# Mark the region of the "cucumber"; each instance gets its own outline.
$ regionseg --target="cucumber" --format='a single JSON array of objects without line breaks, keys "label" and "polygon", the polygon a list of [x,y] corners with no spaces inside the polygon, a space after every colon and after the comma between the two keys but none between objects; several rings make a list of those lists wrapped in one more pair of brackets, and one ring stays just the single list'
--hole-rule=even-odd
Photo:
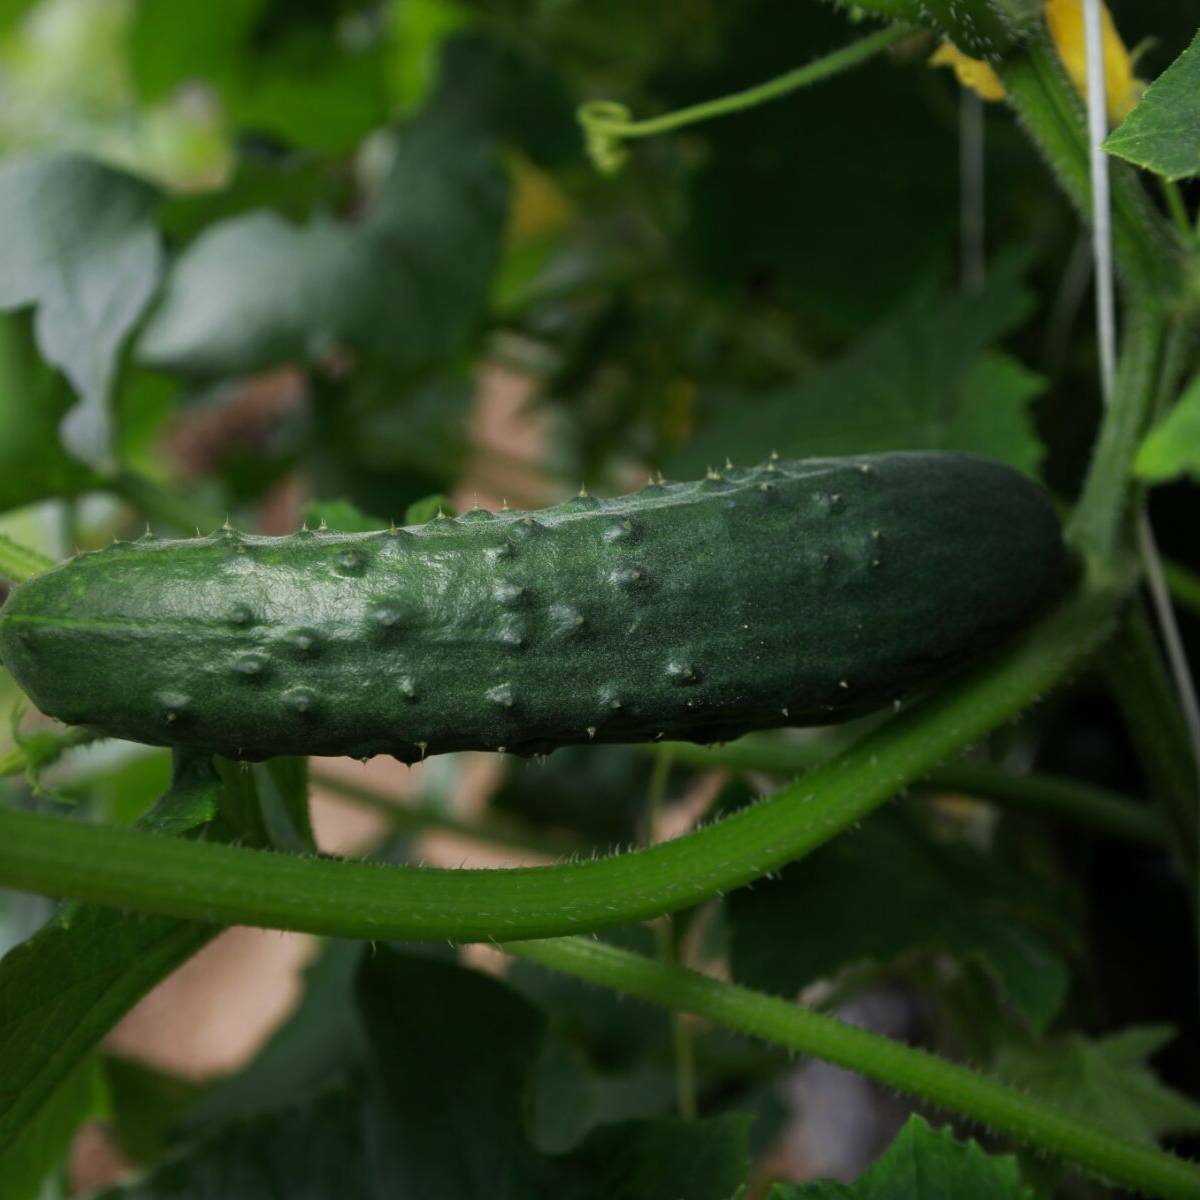
[{"label": "cucumber", "polygon": [[914,452],[766,464],[710,473],[697,483],[652,482],[634,495],[604,501],[584,494],[538,512],[475,510],[415,527],[354,534],[305,530],[283,538],[244,535],[227,528],[194,540],[142,539],[79,556],[17,587],[0,613],[0,658],[43,712],[108,735],[159,745],[192,746],[251,761],[277,755],[392,755],[408,763],[438,752],[484,748],[532,755],[573,743],[684,739],[710,743],[768,727],[836,722],[877,708],[985,649],[1025,619],[1056,588],[1065,560],[1058,522],[1044,490],[1007,466],[968,455]]}]

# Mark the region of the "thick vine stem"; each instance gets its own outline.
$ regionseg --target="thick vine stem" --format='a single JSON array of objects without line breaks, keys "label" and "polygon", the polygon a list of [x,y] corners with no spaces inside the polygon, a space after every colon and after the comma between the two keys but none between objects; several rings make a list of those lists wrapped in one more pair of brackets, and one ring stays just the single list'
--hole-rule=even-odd
[{"label": "thick vine stem", "polygon": [[225,846],[189,843],[132,830],[88,825],[34,813],[0,812],[0,885],[221,924],[244,924],[360,938],[462,941],[546,937],[618,925],[682,909],[743,885],[814,849],[867,815],[902,788],[1016,714],[1058,683],[1109,635],[1121,593],[1088,587],[1072,593],[1041,621],[998,654],[892,719],[841,757],[758,804],[683,837],[630,853],[583,862],[495,871],[392,867],[288,856]]},{"label": "thick vine stem", "polygon": [[591,939],[567,938],[503,946],[508,953],[554,970],[676,1010],[691,1012],[724,1026],[845,1067],[891,1087],[978,1121],[1035,1149],[1058,1155],[1095,1177],[1165,1200],[1193,1200],[1200,1195],[1200,1166],[1124,1138],[1072,1116],[995,1079],[783,1000],[646,958]]}]

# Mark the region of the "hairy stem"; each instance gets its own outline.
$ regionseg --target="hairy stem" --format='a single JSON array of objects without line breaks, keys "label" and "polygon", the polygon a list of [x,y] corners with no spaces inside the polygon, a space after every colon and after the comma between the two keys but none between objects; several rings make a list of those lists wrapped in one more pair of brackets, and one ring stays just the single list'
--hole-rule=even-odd
[{"label": "hairy stem", "polygon": [[1039,1151],[1055,1154],[1098,1178],[1167,1200],[1193,1200],[1200,1192],[1200,1167],[1169,1154],[1125,1139],[1064,1112],[995,1079],[791,1003],[674,966],[663,964],[591,939],[565,938],[504,946],[508,953],[563,973],[655,1003],[700,1015],[728,1028],[786,1046],[859,1073],[891,1087],[977,1121]]},{"label": "hairy stem", "polygon": [[1016,714],[1056,684],[1107,637],[1120,596],[1114,591],[1085,589],[1073,594],[1007,648],[885,724],[841,757],[752,807],[675,840],[621,855],[548,867],[472,870],[393,867],[288,856],[225,846],[198,844],[30,813],[0,812],[0,885],[224,924],[245,924],[371,939],[454,940],[543,937],[613,926],[692,906],[803,856],[867,815],[902,788]]}]

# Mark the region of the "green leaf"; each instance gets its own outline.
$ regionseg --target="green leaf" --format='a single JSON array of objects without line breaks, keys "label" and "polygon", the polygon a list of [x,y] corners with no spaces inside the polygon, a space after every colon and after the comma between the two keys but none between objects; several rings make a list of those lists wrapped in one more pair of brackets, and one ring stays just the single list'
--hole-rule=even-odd
[{"label": "green leaf", "polygon": [[70,497],[97,485],[97,475],[64,451],[59,436],[60,423],[75,401],[64,377],[49,367],[38,354],[28,313],[0,316],[0,512],[52,497]]},{"label": "green leaf", "polygon": [[387,528],[388,522],[363,512],[351,502],[345,499],[311,501],[305,511],[304,520],[310,528],[318,528],[323,525],[332,530],[344,532],[369,532]]},{"label": "green leaf", "polygon": [[1140,447],[1134,465],[1136,475],[1153,483],[1162,483],[1186,475],[1200,481],[1200,375],[1197,375],[1177,402],[1151,430]]},{"label": "green leaf", "polygon": [[935,1130],[920,1116],[911,1116],[884,1155],[851,1185],[826,1182],[774,1186],[767,1200],[960,1200],[1033,1200],[1033,1192],[1022,1184],[1017,1162],[1011,1155],[989,1155],[974,1141],[958,1141],[949,1127]]},{"label": "green leaf", "polygon": [[72,452],[92,464],[105,464],[109,456],[108,402],[120,349],[157,287],[161,268],[160,242],[152,219],[159,197],[155,189],[138,179],[87,159],[65,156],[20,159],[0,164],[0,225],[9,232],[0,251],[0,310],[37,305],[35,335],[42,357],[64,371],[82,402],[68,416],[62,430]]},{"label": "green leaf", "polygon": [[136,1163],[147,1164],[160,1159],[171,1144],[173,1131],[182,1114],[195,1104],[198,1095],[203,1093],[203,1085],[161,1071],[146,1063],[122,1057],[106,1056],[103,1063],[108,1095],[108,1126],[122,1152]]},{"label": "green leaf", "polygon": [[389,177],[364,220],[354,225],[322,218],[299,227],[270,212],[255,212],[211,227],[187,248],[171,272],[163,301],[142,336],[138,351],[145,361],[182,373],[213,376],[248,372],[287,361],[315,359],[340,346],[358,351],[398,371],[415,371],[457,352],[483,312],[499,251],[507,204],[508,181],[493,143],[449,137],[434,120],[420,120],[399,137]]},{"label": "green leaf", "polygon": [[1009,1000],[1037,1030],[1045,1027],[1064,1001],[1069,977],[1063,962],[1030,924],[1050,920],[1051,904],[1030,883],[1011,873],[999,860],[962,845],[934,841],[907,812],[897,809],[875,813],[858,831],[842,836],[772,880],[739,890],[730,897],[731,967],[739,983],[790,996],[812,981],[834,975],[840,968],[862,962],[887,964],[918,950],[934,950],[981,962]]},{"label": "green leaf", "polygon": [[1007,1047],[999,1053],[993,1067],[1000,1078],[1053,1103],[1064,1112],[1084,1118],[1127,1138],[1153,1146],[1162,1136],[1200,1131],[1200,1104],[1161,1083],[1147,1061],[1174,1037],[1174,1029],[1161,1026],[1139,1026],[1095,1040],[1074,1033],[1025,1047]]},{"label": "green leaf", "polygon": [[417,500],[407,506],[404,517],[404,525],[408,526],[424,524],[439,516],[453,517],[457,514],[454,505],[441,493],[434,493]]},{"label": "green leaf", "polygon": [[355,1013],[355,981],[365,947],[363,943],[334,940],[327,943],[318,958],[304,970],[304,991],[296,1008],[246,1067],[215,1084],[181,1117],[179,1130],[191,1138],[214,1131],[223,1123],[257,1117],[278,1109],[283,1098],[296,1102],[318,1096],[332,1087],[340,1086],[359,1071],[366,1056],[366,1046]]},{"label": "green leaf", "polygon": [[[138,999],[215,934],[215,927],[165,918],[132,919],[115,909],[73,904],[32,937],[0,959],[0,1154],[15,1143],[46,1112],[99,1040]],[[159,832],[198,834],[214,815],[218,784],[205,758],[181,757],[171,790],[138,825]]]},{"label": "green leaf", "polygon": [[360,1099],[354,1092],[328,1091],[320,1098],[305,1104],[285,1095],[277,1096],[277,1108],[269,1114],[229,1123],[192,1153],[164,1165],[140,1181],[103,1192],[98,1200],[257,1200],[261,1197],[285,1197],[289,1200],[382,1200],[387,1193],[362,1169],[366,1149]]},{"label": "green leaf", "polygon": [[1102,145],[1106,151],[1172,180],[1200,175],[1200,32],[1169,68],[1152,83],[1134,110]]},{"label": "green leaf", "polygon": [[690,1122],[641,1121],[595,1130],[576,1151],[558,1157],[541,1156],[529,1143],[525,1116],[530,1072],[545,1035],[545,1015],[495,978],[425,958],[381,952],[364,960],[358,995],[371,1045],[375,1086],[388,1112],[391,1137],[378,1137],[379,1157],[372,1172],[389,1180],[393,1194],[421,1196],[423,1200],[477,1197],[499,1200],[545,1195],[568,1200],[639,1200],[651,1196],[686,1196],[691,1200],[728,1200],[746,1180],[745,1124],[739,1118]]},{"label": "green leaf", "polygon": [[83,1122],[104,1112],[106,1105],[104,1081],[96,1056],[88,1055],[57,1088],[35,1117],[0,1154],[0,1172],[5,1200],[33,1200],[41,1195],[44,1182],[65,1161],[73,1134]]},{"label": "green leaf", "polygon": [[1027,407],[1043,386],[1043,380],[991,346],[1023,321],[1032,310],[1032,295],[1020,280],[1020,265],[1011,259],[997,264],[985,289],[971,296],[937,296],[927,285],[849,350],[846,356],[793,387],[755,395],[717,395],[709,423],[671,461],[673,471],[692,472],[730,457],[740,462],[760,460],[770,448],[794,457],[926,448],[983,453],[1032,473],[1042,454]]},{"label": "green leaf", "polygon": [[[644,1200],[648,1197],[686,1197],[690,1200],[729,1200],[746,1183],[746,1122],[739,1118],[685,1122],[661,1120],[627,1122],[596,1129],[576,1150],[564,1155],[542,1155],[529,1140],[526,1117],[532,1071],[546,1032],[546,1016],[498,979],[420,954],[405,955],[381,946],[362,957],[357,982],[358,1010],[368,1043],[365,1054],[369,1076],[314,1100],[302,1093],[319,1080],[312,1072],[273,1074],[273,1097],[258,1086],[257,1098],[273,1100],[273,1112],[231,1122],[200,1144],[194,1152],[166,1165],[140,1183],[105,1194],[116,1200],[222,1200],[269,1195],[318,1200],[334,1195],[359,1200],[386,1200],[405,1195],[430,1200],[521,1200],[548,1195],[558,1200]],[[336,1000],[345,1014],[344,976],[339,973],[325,1002]]]}]

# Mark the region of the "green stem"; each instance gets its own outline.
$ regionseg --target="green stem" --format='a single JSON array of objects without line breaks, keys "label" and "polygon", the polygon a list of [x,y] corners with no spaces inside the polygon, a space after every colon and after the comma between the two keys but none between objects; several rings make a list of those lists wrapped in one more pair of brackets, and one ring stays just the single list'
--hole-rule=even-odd
[{"label": "green stem", "polygon": [[550,838],[515,823],[492,816],[472,822],[464,822],[439,812],[428,804],[407,806],[377,791],[318,770],[310,773],[311,784],[345,799],[356,805],[381,814],[395,831],[417,834],[432,830],[543,858],[557,859],[581,849],[579,843],[567,837]]},{"label": "green stem", "polygon": [[221,526],[225,518],[143,476],[129,472],[121,472],[104,480],[107,490],[124,500],[154,521],[159,521],[189,535],[195,532],[208,532]]},{"label": "green stem", "polygon": [[[1038,773],[1017,774],[991,764],[960,759],[935,768],[913,786],[922,790],[963,792],[980,799],[1043,816],[1059,817],[1109,834],[1149,844],[1162,844],[1167,838],[1167,829],[1155,809],[1132,802],[1114,791],[1068,778]],[[809,748],[751,737],[720,747],[704,747],[686,743],[668,743],[679,760],[694,766],[762,771],[782,775],[801,775],[811,770],[820,761]]]},{"label": "green stem", "polygon": [[1174,181],[1168,180],[1160,176],[1159,181],[1169,215],[1177,231],[1186,243],[1192,235],[1192,226],[1180,188]]},{"label": "green stem", "polygon": [[624,105],[608,101],[597,101],[582,105],[577,116],[584,130],[588,151],[598,169],[606,173],[616,172],[624,162],[626,156],[621,141],[665,133],[693,124],[750,109],[859,65],[910,34],[911,30],[900,24],[877,32],[821,58],[757,86],[649,119],[633,120]]},{"label": "green stem", "polygon": [[1115,565],[1132,544],[1129,482],[1133,460],[1158,397],[1167,331],[1163,312],[1134,303],[1127,305],[1126,329],[1111,408],[1102,425],[1080,501],[1068,526],[1068,538],[1086,555],[1107,565]]},{"label": "green stem", "polygon": [[1164,559],[1162,565],[1169,589],[1176,603],[1188,609],[1196,616],[1200,616],[1200,575],[1181,564]]},{"label": "green stem", "polygon": [[1085,589],[1068,596],[1048,616],[996,655],[889,721],[842,756],[771,797],[716,824],[636,852],[549,867],[473,870],[394,867],[288,856],[226,846],[186,843],[137,831],[84,824],[33,812],[0,812],[0,886],[225,924],[244,924],[371,939],[463,941],[544,937],[614,926],[684,909],[763,875],[815,849],[871,812],[903,788],[1022,710],[1080,664],[1108,636],[1120,595],[1114,591]]},{"label": "green stem", "polygon": [[0,577],[19,584],[34,576],[50,569],[55,565],[53,560],[14,541],[4,534],[0,534]]},{"label": "green stem", "polygon": [[902,1045],[811,1010],[677,967],[664,965],[592,939],[566,938],[503,947],[508,953],[580,979],[677,1010],[691,1012],[748,1035],[777,1043],[857,1072],[888,1086],[982,1123],[1037,1150],[1056,1154],[1096,1177],[1166,1200],[1193,1200],[1200,1195],[1200,1166],[1161,1151],[1126,1139],[1070,1115],[1011,1086],[928,1053]]},{"label": "green stem", "polygon": [[[1091,208],[1088,139],[1083,103],[1064,70],[1049,35],[1042,29],[1024,42],[1020,51],[1009,56],[998,68],[1012,107],[1079,213],[1089,220]],[[1127,287],[1138,294],[1140,304],[1172,305],[1177,297],[1181,275],[1181,249],[1174,232],[1150,202],[1134,170],[1114,161],[1110,165],[1114,253],[1118,269]]]},{"label": "green stem", "polygon": [[1117,702],[1154,796],[1158,799],[1173,833],[1173,844],[1180,861],[1187,867],[1189,878],[1194,878],[1198,866],[1195,768],[1188,736],[1170,679],[1162,663],[1149,620],[1140,606],[1130,610],[1104,656],[1103,663],[1111,692]]}]

